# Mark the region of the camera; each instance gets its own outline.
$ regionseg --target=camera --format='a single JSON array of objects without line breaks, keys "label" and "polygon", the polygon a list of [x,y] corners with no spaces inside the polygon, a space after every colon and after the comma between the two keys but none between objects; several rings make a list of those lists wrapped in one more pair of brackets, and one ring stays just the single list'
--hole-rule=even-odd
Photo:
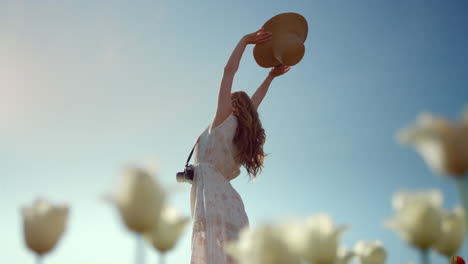
[{"label": "camera", "polygon": [[176,177],[177,182],[186,182],[191,183],[193,182],[194,170],[193,165],[186,165],[183,172],[177,172]]},{"label": "camera", "polygon": [[176,177],[177,182],[187,182],[191,184],[193,181],[194,173],[194,169],[193,165],[189,165],[189,163],[195,148],[198,142],[198,138],[197,141],[193,147],[190,153],[186,162],[185,167],[183,172],[177,172]]}]

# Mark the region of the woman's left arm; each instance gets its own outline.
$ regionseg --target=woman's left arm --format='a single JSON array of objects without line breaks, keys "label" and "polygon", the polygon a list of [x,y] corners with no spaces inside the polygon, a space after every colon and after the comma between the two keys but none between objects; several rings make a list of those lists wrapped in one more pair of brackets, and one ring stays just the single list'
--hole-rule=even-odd
[{"label": "woman's left arm", "polygon": [[289,71],[291,67],[289,66],[284,65],[280,65],[275,67],[271,70],[266,78],[261,85],[260,85],[252,96],[251,99],[256,109],[258,109],[258,108],[266,94],[267,94],[269,87],[274,78],[275,78]]}]

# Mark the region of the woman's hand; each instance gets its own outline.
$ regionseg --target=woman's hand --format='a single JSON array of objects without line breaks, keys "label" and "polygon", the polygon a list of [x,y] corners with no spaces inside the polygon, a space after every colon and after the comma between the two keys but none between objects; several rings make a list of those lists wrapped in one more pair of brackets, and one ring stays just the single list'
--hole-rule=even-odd
[{"label": "woman's hand", "polygon": [[286,65],[280,64],[272,69],[269,74],[270,76],[275,77],[282,75],[289,71],[291,68],[291,67]]},{"label": "woman's hand", "polygon": [[272,38],[272,33],[270,32],[265,32],[263,28],[253,33],[245,35],[243,38],[244,42],[247,44],[258,44],[266,42],[271,40]]}]

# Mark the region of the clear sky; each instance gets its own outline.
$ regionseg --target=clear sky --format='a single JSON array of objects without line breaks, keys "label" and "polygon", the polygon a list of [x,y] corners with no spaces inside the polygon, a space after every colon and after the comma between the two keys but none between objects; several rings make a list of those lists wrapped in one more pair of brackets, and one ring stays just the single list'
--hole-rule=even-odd
[{"label": "clear sky", "polygon": [[[350,224],[351,228],[343,235],[343,244],[349,248],[358,240],[381,240],[389,252],[388,263],[396,264],[411,260],[419,262],[419,255],[400,240],[396,234],[382,227],[382,222],[392,215],[391,198],[394,192],[402,188],[415,189],[440,188],[444,194],[444,207],[451,208],[458,202],[453,181],[433,174],[413,150],[395,142],[395,132],[414,121],[418,113],[427,111],[456,120],[468,102],[468,5],[466,1],[411,0],[301,1],[171,1],[167,0],[123,1],[38,1],[0,0],[0,153],[1,263],[33,263],[33,258],[23,242],[20,208],[40,196],[58,203],[68,203],[71,207],[68,229],[56,248],[46,259],[46,263],[133,263],[134,239],[124,227],[114,207],[100,200],[101,195],[112,191],[123,166],[149,161],[158,163],[158,178],[166,186],[178,186],[168,201],[184,215],[190,216],[189,184],[175,184],[175,173],[181,170],[194,141],[212,119],[223,68],[232,50],[243,35],[256,31],[271,17],[281,12],[299,12],[309,21],[309,31],[304,59],[288,73],[275,80],[259,111],[267,135],[265,168],[257,182],[248,183],[245,171],[232,182],[242,197],[252,226],[280,220],[287,216],[305,216],[323,212],[329,213],[337,224]],[[251,95],[269,71],[257,66],[252,55],[253,46],[248,46],[233,84],[233,90],[244,90]],[[168,257],[168,264],[189,263],[191,229],[187,228],[176,249]],[[148,247],[147,258],[153,262],[156,256]],[[444,263],[442,258],[433,253],[433,263]]]}]

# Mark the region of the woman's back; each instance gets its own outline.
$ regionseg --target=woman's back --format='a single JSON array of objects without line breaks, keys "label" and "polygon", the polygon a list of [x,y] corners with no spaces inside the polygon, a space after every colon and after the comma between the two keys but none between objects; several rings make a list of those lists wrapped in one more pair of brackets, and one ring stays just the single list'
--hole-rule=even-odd
[{"label": "woman's back", "polygon": [[240,174],[240,164],[235,161],[236,147],[232,142],[237,126],[237,119],[232,113],[219,125],[213,129],[207,128],[200,137],[199,141],[195,150],[195,173],[191,191],[191,207],[193,220],[192,247],[191,264],[198,264],[215,263],[219,264],[236,262],[224,252],[225,242],[238,239],[239,229],[249,224],[242,200],[238,193],[229,182]]},{"label": "woman's back", "polygon": [[198,144],[195,150],[195,164],[200,163],[207,163],[217,168],[229,182],[240,174],[240,165],[235,160],[235,155],[237,154],[237,150],[232,141],[237,127],[237,120],[234,114],[230,114],[221,124],[214,128],[207,128],[201,136]]}]

